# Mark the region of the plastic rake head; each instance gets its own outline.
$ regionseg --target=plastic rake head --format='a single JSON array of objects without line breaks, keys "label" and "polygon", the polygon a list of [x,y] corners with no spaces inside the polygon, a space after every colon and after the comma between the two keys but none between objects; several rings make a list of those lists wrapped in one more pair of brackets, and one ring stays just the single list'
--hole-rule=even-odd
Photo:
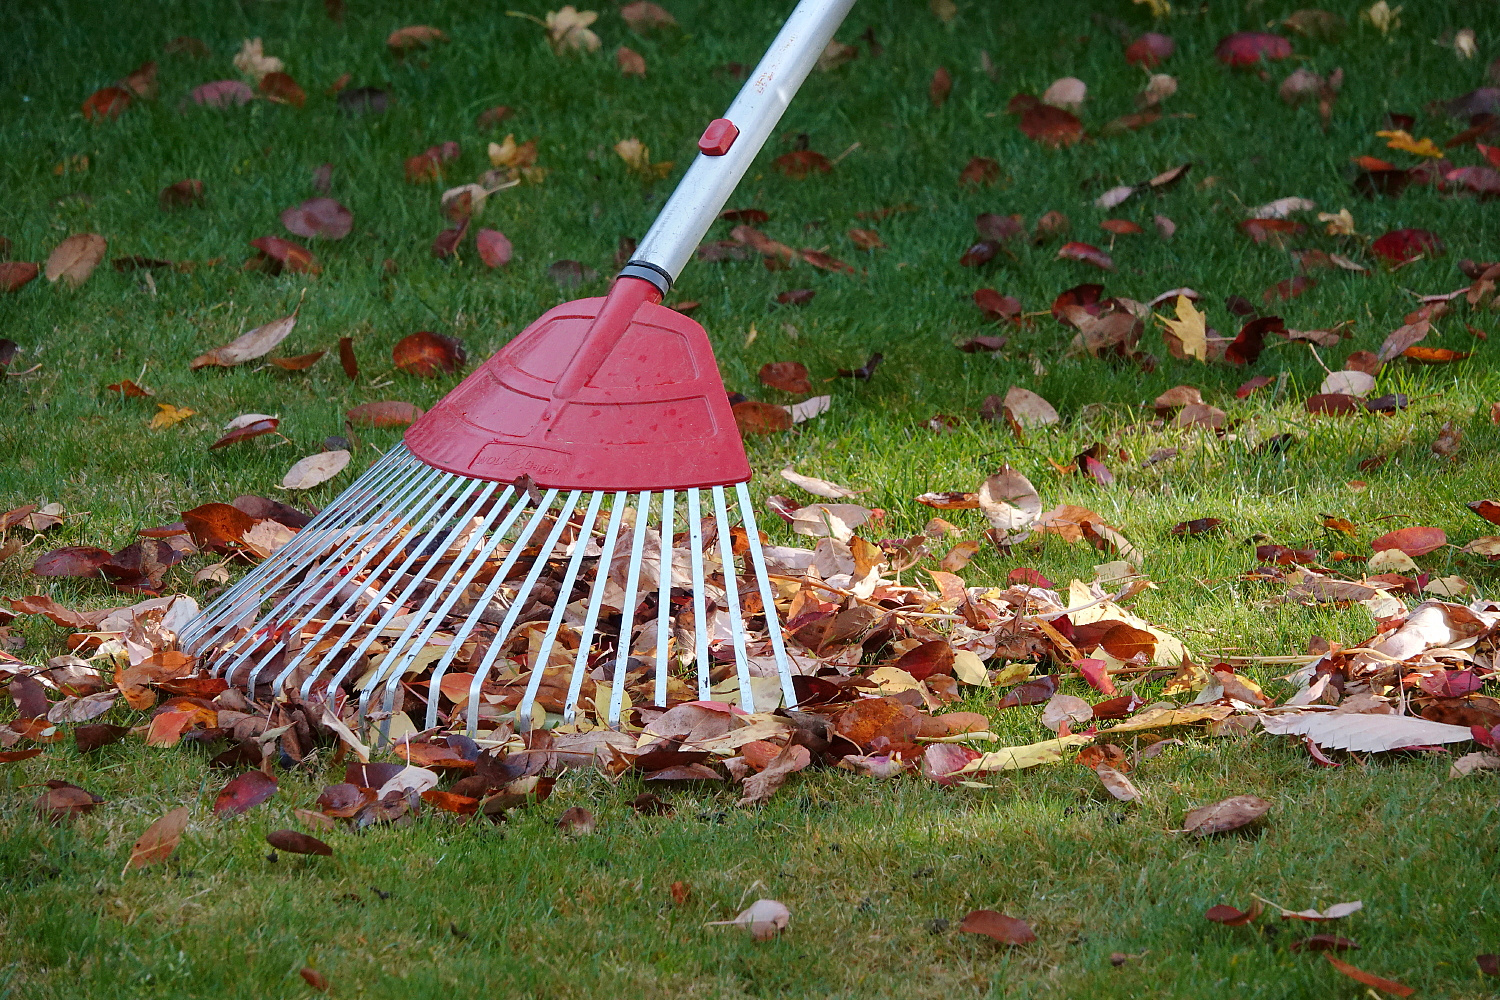
[{"label": "plastic rake head", "polygon": [[381,720],[384,740],[393,712],[423,713],[425,727],[462,724],[472,734],[510,717],[523,730],[547,713],[570,723],[584,715],[616,727],[628,705],[698,699],[736,702],[748,712],[795,704],[789,667],[746,485],[637,492],[529,490],[448,473],[419,462],[402,444],[385,456],[280,550],[241,579],[183,631],[180,643],[212,672],[254,693],[335,700],[339,690],[357,698],[360,717]]}]

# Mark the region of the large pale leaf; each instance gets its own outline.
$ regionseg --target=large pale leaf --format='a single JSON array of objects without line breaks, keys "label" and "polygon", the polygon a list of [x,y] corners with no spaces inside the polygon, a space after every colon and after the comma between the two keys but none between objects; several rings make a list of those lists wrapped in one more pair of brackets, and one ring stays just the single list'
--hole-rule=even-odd
[{"label": "large pale leaf", "polygon": [[45,276],[49,282],[64,281],[69,287],[77,287],[85,281],[104,257],[107,247],[105,238],[95,233],[84,233],[71,236],[62,241],[52,252],[45,265]]},{"label": "large pale leaf", "polygon": [[1408,716],[1349,713],[1342,714],[1320,713],[1295,713],[1287,715],[1262,717],[1262,725],[1267,732],[1276,734],[1306,736],[1321,747],[1366,752],[1381,752],[1412,746],[1448,744],[1467,741],[1473,738],[1469,727],[1446,724]]},{"label": "large pale leaf", "polygon": [[1006,532],[1023,530],[1036,523],[1041,513],[1041,503],[1035,488],[1023,474],[1007,466],[985,479],[978,492],[978,503],[993,527]]},{"label": "large pale leaf", "polygon": [[209,366],[234,366],[266,355],[284,340],[294,328],[297,318],[295,313],[244,333],[228,344],[214,349],[194,359],[189,366],[194,370]]},{"label": "large pale leaf", "polygon": [[968,764],[957,773],[969,774],[1024,769],[1040,765],[1061,762],[1064,749],[1084,745],[1092,741],[1092,737],[1077,734],[1022,746],[1007,747],[987,753]]}]

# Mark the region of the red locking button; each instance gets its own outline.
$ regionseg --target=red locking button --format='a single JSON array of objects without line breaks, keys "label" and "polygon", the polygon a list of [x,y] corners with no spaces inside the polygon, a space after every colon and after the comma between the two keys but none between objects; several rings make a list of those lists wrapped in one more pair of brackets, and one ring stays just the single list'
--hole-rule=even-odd
[{"label": "red locking button", "polygon": [[739,130],[733,122],[727,119],[721,118],[711,121],[698,141],[698,148],[701,153],[708,156],[721,156],[727,153],[739,135]]}]

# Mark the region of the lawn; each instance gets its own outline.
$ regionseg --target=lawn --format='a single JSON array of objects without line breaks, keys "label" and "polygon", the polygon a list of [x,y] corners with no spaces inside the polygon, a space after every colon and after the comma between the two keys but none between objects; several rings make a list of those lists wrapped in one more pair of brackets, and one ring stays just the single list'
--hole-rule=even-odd
[{"label": "lawn", "polygon": [[[855,274],[742,260],[691,262],[667,302],[696,301],[730,391],[781,405],[797,399],[758,380],[766,362],[801,361],[830,410],[788,432],[748,439],[757,501],[796,491],[776,475],[784,467],[868,491],[858,501],[886,511],[882,536],[909,537],[939,512],[975,539],[986,525],[978,510],[937,512],[914,501],[925,491],[969,491],[1005,463],[1028,475],[1045,503],[1087,506],[1128,536],[1153,583],[1131,610],[1185,642],[1199,659],[1304,654],[1312,636],[1354,645],[1376,630],[1366,607],[1282,603],[1285,584],[1246,581],[1260,543],[1358,554],[1337,572],[1357,579],[1372,538],[1405,525],[1439,526],[1452,542],[1417,563],[1494,598],[1500,572],[1457,546],[1492,531],[1463,504],[1497,495],[1497,314],[1456,301],[1422,344],[1473,355],[1447,364],[1387,363],[1371,395],[1406,394],[1400,413],[1316,417],[1303,404],[1351,351],[1376,351],[1420,299],[1469,285],[1457,262],[1494,259],[1500,238],[1495,202],[1416,182],[1397,196],[1365,198],[1353,188],[1359,155],[1417,165],[1375,133],[1396,125],[1441,144],[1470,125],[1432,106],[1497,82],[1493,3],[1408,3],[1384,33],[1353,3],[1326,3],[1348,26],[1337,39],[1308,38],[1279,25],[1296,4],[1184,4],[1154,22],[1145,3],[960,4],[947,21],[923,4],[863,0],[838,35],[859,57],[811,77],[729,206],[764,210],[766,236],[848,261]],[[34,759],[0,765],[0,997],[304,995],[299,969],[318,968],[334,996],[438,995],[716,997],[1363,997],[1366,989],[1291,943],[1324,930],[1359,942],[1343,959],[1436,998],[1494,996],[1473,956],[1500,951],[1495,862],[1485,838],[1497,821],[1494,772],[1449,779],[1450,754],[1340,755],[1341,768],[1317,768],[1296,740],[1184,733],[1133,773],[1147,798],[1119,804],[1074,763],[1002,775],[986,790],[805,771],[761,809],[737,809],[735,790],[673,790],[673,816],[641,817],[628,806],[642,782],[571,771],[546,802],[493,825],[428,811],[409,825],[329,835],[333,858],[269,857],[265,832],[292,825],[334,773],[328,747],[264,806],[225,821],[208,809],[222,780],[195,750],[125,740],[86,757],[64,740]],[[670,0],[678,27],[631,31],[615,5],[600,6],[598,53],[554,53],[541,26],[493,5],[354,3],[335,21],[316,2],[138,3],[116,13],[70,1],[0,9],[9,52],[0,124],[0,227],[12,260],[41,262],[69,234],[103,234],[107,261],[77,289],[41,278],[0,299],[0,332],[19,346],[1,387],[0,507],[61,502],[68,520],[0,563],[0,595],[46,594],[70,608],[107,608],[128,600],[98,580],[33,577],[34,556],[63,544],[117,548],[196,505],[253,493],[323,507],[399,438],[399,429],[349,428],[343,415],[356,404],[401,399],[428,408],[462,377],[419,378],[392,365],[392,346],[421,329],[462,339],[473,367],[555,303],[606,289],[621,239],[641,237],[688,162],[704,122],[722,113],[787,7]],[[1069,353],[1074,332],[1048,314],[1060,291],[1089,281],[1141,303],[1184,285],[1224,336],[1243,323],[1224,303],[1237,294],[1301,331],[1351,324],[1335,347],[1273,336],[1245,366],[1175,359],[1150,320],[1138,346],[1152,362]],[[492,270],[468,246],[439,260],[440,192],[488,171],[487,143],[534,140],[544,176],[488,196],[481,223],[508,236],[515,258]],[[243,269],[253,238],[285,235],[278,214],[314,195],[321,165],[355,223],[347,239],[311,242],[321,275]],[[190,90],[241,75],[231,61],[245,39],[258,37],[307,93],[306,106],[197,107]],[[1069,75],[1087,82],[1086,141],[1053,149],[1023,135],[1006,103]],[[1063,585],[1112,557],[1051,535],[1001,554],[987,545],[962,573],[969,584],[997,584],[1024,565]],[[276,355],[331,352],[304,372],[260,365],[190,371],[190,360],[296,308],[299,322]],[[1170,33],[1177,90],[1144,128],[1111,133],[1148,76],[1124,60],[1121,34]],[[961,266],[979,213],[1020,214],[1029,232],[1049,210],[1069,216],[1068,236],[1009,240],[987,265]],[[1274,803],[1263,824],[1209,840],[1177,833],[1187,809],[1238,793]],[[1216,902],[1248,907],[1255,893],[1295,910],[1363,899],[1357,915],[1320,927],[1264,917],[1241,928],[1202,919]],[[122,874],[132,843],[149,822],[180,804],[195,810],[184,844],[167,864]],[[282,474],[333,435],[352,441],[351,469],[303,495],[280,490]],[[85,120],[81,103],[152,59],[161,92],[107,121]],[[1063,419],[1019,437],[979,409],[1014,385],[1042,394]],[[1231,71],[1213,57],[1223,36],[1268,29],[1291,39],[1294,59]],[[1292,240],[1255,242],[1238,226],[1251,208],[1293,195],[1317,202]],[[1159,422],[1151,400],[1184,383],[1228,414],[1225,434]],[[54,827],[32,811],[41,781],[72,780],[107,800],[88,816]],[[1290,108],[1276,90],[1294,67],[1345,75],[1326,130],[1313,103]],[[1009,744],[1046,739],[1039,706],[1000,710],[995,693],[977,692],[954,707],[986,713]],[[956,928],[973,909],[997,909],[1029,920],[1039,941],[1013,949]],[[25,615],[10,625],[6,648],[31,665],[65,651],[66,630]],[[716,926],[762,895],[790,906],[791,927],[770,942]],[[1447,249],[1393,269],[1370,249],[1374,237],[1407,227],[1435,232]],[[1294,249],[1343,255],[1369,270],[1317,269],[1306,293],[1269,305],[1262,293],[1302,274]],[[450,140],[460,146],[442,184],[408,184],[404,161]],[[209,451],[227,421],[246,412],[278,415],[280,433]],[[674,168],[658,181],[629,170],[612,146],[634,137]],[[989,323],[971,298],[983,286],[1020,300],[1024,323]],[[439,27],[449,41],[393,56],[384,40],[408,23]],[[1183,180],[1103,209],[1094,200],[1188,162]],[[792,180],[772,160],[804,145],[838,163]],[[157,192],[188,177],[204,183],[203,204],[164,212]],[[330,90],[380,87],[389,108],[350,112]],[[165,589],[206,599],[197,558],[173,568]],[[1112,272],[1056,256],[1067,239],[1108,250]],[[1114,481],[1059,471],[1097,442]],[[576,804],[597,814],[598,832],[569,838],[554,823]],[[1237,660],[1280,701],[1288,667]],[[1351,211],[1357,235],[1327,235],[1315,212]],[[147,427],[160,402],[196,411],[174,427]],[[613,52],[625,44],[645,59],[646,76],[622,75]],[[565,289],[551,274],[562,259],[596,275]],[[959,183],[973,157],[995,161],[991,183]],[[184,266],[117,271],[108,261],[134,255]],[[979,334],[1009,338],[996,353],[955,349]],[[1443,150],[1454,166],[1484,163],[1473,143]],[[1463,433],[1456,454],[1430,447],[1447,422]],[[1223,528],[1196,538],[1171,529],[1206,516]],[[941,65],[953,92],[935,108],[928,86]],[[98,721],[140,726],[148,716],[119,706]],[[105,387],[129,378],[155,394],[131,399]],[[351,381],[336,356],[347,336],[360,370]],[[1475,28],[1476,57],[1460,58],[1452,37]],[[862,250],[849,230],[875,229],[885,247]],[[475,120],[498,104],[515,110],[496,127]],[[838,375],[883,354],[868,381]],[[1112,236],[1104,219],[1134,221],[1144,232]],[[776,543],[793,542],[779,518],[761,515]],[[1243,400],[1234,389],[1257,375],[1272,382]],[[795,288],[817,292],[804,306],[776,301]],[[1353,536],[1323,527],[1328,515],[1353,522]]]}]

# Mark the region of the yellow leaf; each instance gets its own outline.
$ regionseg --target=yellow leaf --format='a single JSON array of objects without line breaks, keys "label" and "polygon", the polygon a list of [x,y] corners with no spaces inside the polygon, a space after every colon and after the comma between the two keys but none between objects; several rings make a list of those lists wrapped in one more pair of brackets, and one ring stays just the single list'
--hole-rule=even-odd
[{"label": "yellow leaf", "polygon": [[1367,20],[1384,35],[1391,29],[1400,25],[1400,14],[1404,7],[1400,5],[1392,9],[1386,0],[1380,0],[1363,12],[1362,17]]},{"label": "yellow leaf", "polygon": [[672,160],[654,164],[650,161],[650,149],[633,136],[618,143],[613,147],[615,151],[632,171],[649,178],[660,178],[669,173],[673,165]]},{"label": "yellow leaf", "polygon": [[1170,14],[1171,10],[1170,3],[1166,0],[1133,0],[1137,4],[1145,4],[1149,5],[1152,16],[1156,18],[1161,18]]},{"label": "yellow leaf", "polygon": [[1344,208],[1337,213],[1319,213],[1318,220],[1327,223],[1326,231],[1328,235],[1345,236],[1355,236],[1355,221],[1348,209]]},{"label": "yellow leaf", "polygon": [[1235,711],[1231,706],[1219,704],[1191,705],[1180,708],[1165,708],[1149,709],[1107,730],[1109,734],[1165,727],[1188,725],[1208,721],[1216,721],[1226,718]]},{"label": "yellow leaf", "polygon": [[168,428],[197,413],[191,408],[180,408],[168,403],[158,403],[159,411],[149,422],[149,428],[153,430],[160,430]]},{"label": "yellow leaf", "polygon": [[1179,295],[1176,304],[1177,320],[1170,320],[1160,315],[1156,316],[1180,342],[1184,355],[1206,362],[1206,315],[1197,310],[1185,295]]},{"label": "yellow leaf", "polygon": [[1017,684],[1028,678],[1032,673],[1036,665],[1029,662],[1012,662],[1000,670],[994,679],[994,684],[998,686],[1007,686]]},{"label": "yellow leaf", "polygon": [[1092,741],[1092,737],[1078,734],[1021,746],[1008,747],[985,754],[968,763],[956,773],[965,774],[1024,769],[1044,764],[1057,763],[1062,760],[1062,752],[1066,749],[1087,744]]},{"label": "yellow leaf", "polygon": [[1417,140],[1404,130],[1383,130],[1376,132],[1377,136],[1388,140],[1387,147],[1431,158],[1445,158],[1444,154],[1429,137]]},{"label": "yellow leaf", "polygon": [[984,666],[983,662],[977,654],[967,650],[960,650],[955,652],[953,667],[954,674],[960,682],[970,686],[989,687],[990,683],[988,673]]},{"label": "yellow leaf", "polygon": [[572,5],[566,5],[560,11],[548,12],[545,21],[550,41],[555,51],[561,52],[567,49],[577,50],[596,51],[600,48],[601,42],[597,35],[587,28],[599,17],[596,11],[577,11]]},{"label": "yellow leaf", "polygon": [[258,82],[269,73],[282,71],[285,65],[279,58],[264,55],[261,37],[243,40],[241,48],[234,58],[233,63],[240,72]]}]

